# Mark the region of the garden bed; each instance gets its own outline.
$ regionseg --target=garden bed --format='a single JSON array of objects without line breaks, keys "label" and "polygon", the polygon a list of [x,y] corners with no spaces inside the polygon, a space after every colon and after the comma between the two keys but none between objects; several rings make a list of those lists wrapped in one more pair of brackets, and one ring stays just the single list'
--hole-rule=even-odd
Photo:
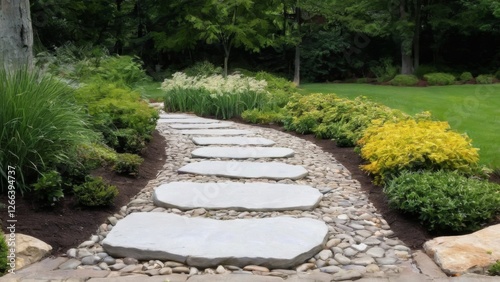
[{"label": "garden bed", "polygon": [[[162,168],[165,161],[165,148],[166,144],[165,140],[156,130],[151,141],[142,155],[144,161],[139,169],[139,177],[135,178],[119,175],[112,171],[110,167],[101,168],[93,172],[93,176],[101,176],[106,181],[119,189],[119,193],[114,202],[114,206],[106,208],[92,209],[78,207],[73,197],[68,195],[54,209],[38,209],[31,198],[21,198],[20,194],[16,200],[16,232],[35,237],[49,244],[53,247],[52,255],[64,254],[69,248],[75,247],[89,238],[106,219],[115,213],[141,190],[145,187],[149,180],[155,179],[158,171]],[[0,219],[5,223],[7,219],[7,208],[1,208]],[[8,198],[5,194],[0,197],[0,202],[6,203]]]}]

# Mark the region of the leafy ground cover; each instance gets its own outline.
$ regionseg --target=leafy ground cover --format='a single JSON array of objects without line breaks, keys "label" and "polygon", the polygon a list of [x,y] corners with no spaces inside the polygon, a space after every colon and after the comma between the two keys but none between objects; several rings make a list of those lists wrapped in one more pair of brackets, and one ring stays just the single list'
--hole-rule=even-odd
[{"label": "leafy ground cover", "polygon": [[484,85],[461,85],[426,87],[402,87],[361,84],[304,84],[299,91],[303,93],[335,93],[340,97],[353,99],[359,96],[365,96],[369,99],[383,104],[392,108],[401,110],[409,114],[414,114],[424,111],[430,111],[435,119],[443,121],[448,121],[454,130],[467,133],[472,140],[474,147],[480,148],[480,163],[495,168],[500,167],[500,159],[496,157],[500,152],[500,147],[498,146],[500,121],[497,117],[500,113],[500,84]]}]

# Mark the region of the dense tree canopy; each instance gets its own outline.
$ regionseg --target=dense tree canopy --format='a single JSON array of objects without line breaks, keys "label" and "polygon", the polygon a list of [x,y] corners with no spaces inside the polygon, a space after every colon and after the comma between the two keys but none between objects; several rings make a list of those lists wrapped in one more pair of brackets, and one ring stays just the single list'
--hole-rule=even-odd
[{"label": "dense tree canopy", "polygon": [[471,71],[475,74],[496,72],[500,63],[500,4],[497,0],[332,0],[279,0],[265,1],[243,0],[190,0],[174,1],[140,0],[31,0],[31,10],[34,27],[36,52],[59,46],[69,41],[79,46],[102,45],[112,53],[139,55],[153,71],[155,64],[158,68],[173,70],[185,67],[197,61],[208,60],[227,69],[239,68],[262,69],[285,74],[291,78],[300,69],[304,79],[310,81],[327,81],[372,75],[372,67],[383,60],[395,63],[401,73],[413,73],[423,66],[453,72]]}]

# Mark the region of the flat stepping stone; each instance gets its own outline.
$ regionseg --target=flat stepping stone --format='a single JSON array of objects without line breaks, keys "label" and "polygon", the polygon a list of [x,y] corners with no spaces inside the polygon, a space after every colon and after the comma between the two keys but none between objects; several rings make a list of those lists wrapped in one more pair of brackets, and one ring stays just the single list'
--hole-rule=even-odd
[{"label": "flat stepping stone", "polygon": [[174,129],[205,129],[224,128],[228,128],[234,125],[233,123],[225,122],[221,122],[219,123],[210,123],[190,124],[169,124],[169,128],[170,127]]},{"label": "flat stepping stone", "polygon": [[181,119],[192,118],[196,118],[196,116],[185,114],[170,114],[166,113],[168,114],[160,114],[160,119]]},{"label": "flat stepping stone", "polygon": [[170,123],[175,124],[179,123],[188,124],[195,124],[214,123],[219,123],[220,121],[218,120],[208,119],[192,117],[192,118],[171,119],[159,119],[158,122],[161,123]]},{"label": "flat stepping stone", "polygon": [[259,158],[281,158],[290,157],[294,155],[294,151],[288,148],[274,147],[205,147],[196,149],[191,153],[192,157],[209,158],[229,158],[236,159]]},{"label": "flat stepping stone", "polygon": [[251,131],[246,130],[230,129],[192,129],[190,130],[180,130],[180,133],[184,135],[244,135],[255,134]]},{"label": "flat stepping stone", "polygon": [[263,183],[241,183],[235,182],[217,183],[172,182],[158,187],[154,190],[153,197],[154,205],[167,208],[177,208],[183,210],[189,210],[201,207],[207,209],[221,209],[251,211],[271,211],[294,210],[312,210],[318,205],[322,197],[322,193],[317,189],[304,185],[275,184]]},{"label": "flat stepping stone", "polygon": [[103,241],[103,248],[110,255],[116,257],[131,257],[141,260],[173,260],[192,266],[204,268],[222,265],[233,265],[241,267],[248,265],[260,265],[270,268],[287,268],[295,266],[312,257],[322,249],[328,236],[328,228],[324,222],[308,218],[279,217],[258,219],[217,220],[200,217],[185,217],[164,212],[139,212],[130,214],[118,222]]},{"label": "flat stepping stone", "polygon": [[272,146],[276,143],[269,139],[258,137],[193,137],[192,140],[194,144],[199,145],[241,145],[239,146],[248,145]]},{"label": "flat stepping stone", "polygon": [[188,164],[178,169],[178,173],[187,173],[203,175],[210,175],[227,177],[232,178],[264,178],[276,180],[288,179],[292,179],[294,180],[303,178],[308,174],[307,170],[302,166],[292,165],[276,162],[264,162],[266,163],[248,162],[222,161],[203,161]]}]

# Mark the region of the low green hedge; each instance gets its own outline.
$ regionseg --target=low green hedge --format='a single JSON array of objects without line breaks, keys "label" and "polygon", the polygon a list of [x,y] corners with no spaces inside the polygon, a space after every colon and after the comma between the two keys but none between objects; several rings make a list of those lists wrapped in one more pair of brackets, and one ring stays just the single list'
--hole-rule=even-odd
[{"label": "low green hedge", "polygon": [[432,86],[439,85],[451,85],[455,83],[455,76],[451,74],[445,73],[430,73],[424,75],[424,79],[428,82],[428,84]]},{"label": "low green hedge", "polygon": [[396,75],[389,83],[394,86],[415,86],[418,84],[419,80],[416,76],[412,75],[405,75],[399,74],[401,75]]},{"label": "low green hedge", "polygon": [[390,206],[410,215],[417,217],[424,227],[431,231],[442,231],[465,232],[476,231],[491,220],[500,210],[500,185],[481,180],[465,177],[455,172],[446,171],[428,172],[410,172],[406,171],[389,182],[384,189],[389,201]]}]

